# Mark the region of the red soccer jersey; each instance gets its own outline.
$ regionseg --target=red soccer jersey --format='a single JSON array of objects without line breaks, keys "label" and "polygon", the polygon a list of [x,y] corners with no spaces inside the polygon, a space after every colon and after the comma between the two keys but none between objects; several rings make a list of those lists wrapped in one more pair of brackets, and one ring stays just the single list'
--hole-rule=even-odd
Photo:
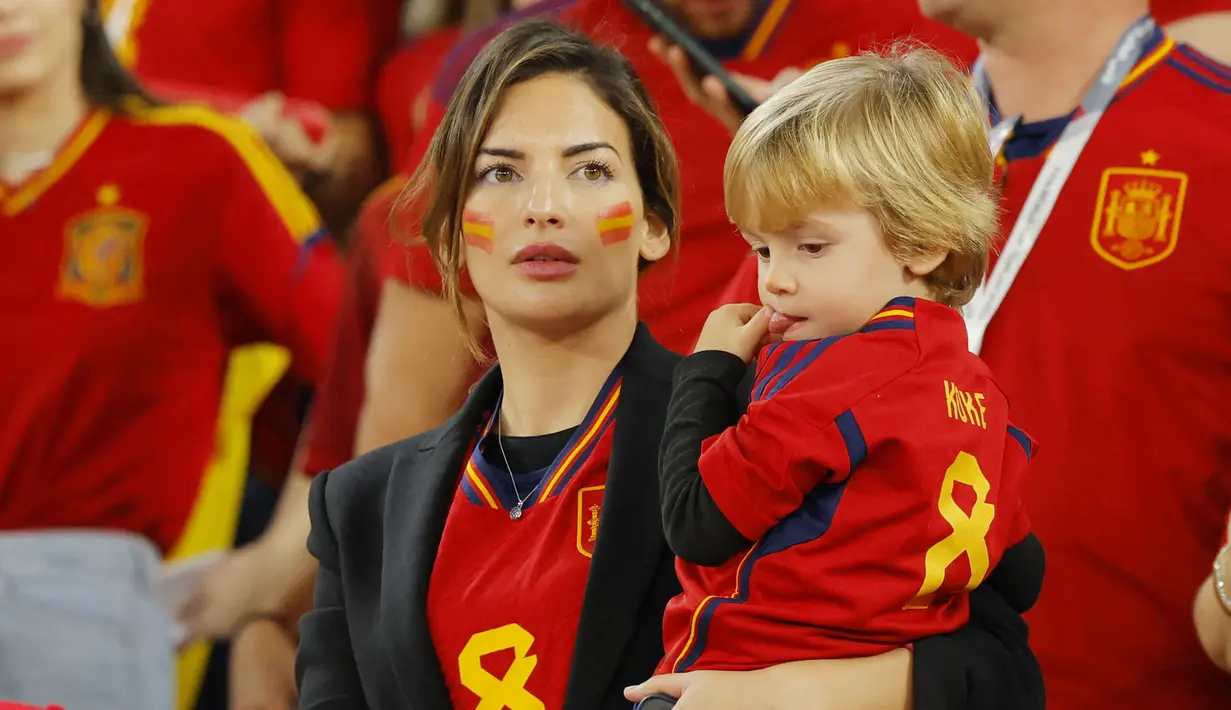
[{"label": "red soccer jersey", "polygon": [[[581,424],[553,463],[544,471],[520,475],[522,488],[514,489],[509,473],[484,459],[486,432],[480,437],[465,467],[448,517],[431,577],[427,619],[455,709],[514,707],[559,708],[563,706],[590,564],[598,534],[621,379],[618,370],[610,376]],[[527,499],[519,519],[510,516],[519,499],[515,490]],[[508,589],[523,590],[512,598]]]},{"label": "red soccer jersey", "polygon": [[391,208],[405,184],[406,176],[395,176],[381,186],[365,201],[353,230],[347,276],[343,289],[331,348],[322,379],[316,391],[312,410],[305,472],[310,475],[334,468],[354,458],[355,435],[364,395],[364,380],[366,357],[379,303],[381,286],[380,267],[391,245],[386,227]]},{"label": "red soccer jersey", "polygon": [[415,135],[427,123],[432,84],[444,56],[456,43],[460,37],[460,27],[454,26],[441,29],[416,38],[393,54],[381,68],[376,91],[376,104],[386,139],[390,165],[412,173],[415,165],[405,165]]},{"label": "red soccer jersey", "polygon": [[[1231,393],[1231,253],[1225,210],[1231,187],[1231,70],[1160,37],[1100,121],[1067,180],[1043,231],[986,332],[982,353],[1014,405],[1015,420],[1045,443],[1024,489],[1024,501],[1037,535],[1047,545],[1048,575],[1040,602],[1029,615],[1031,643],[1045,671],[1050,709],[1111,708],[1126,710],[1225,708],[1231,695],[1231,678],[1215,669],[1202,654],[1192,627],[1192,597],[1209,572],[1231,502],[1231,478],[1227,466],[1231,427],[1225,404]],[[1005,147],[1009,161],[1004,184],[1005,230],[1014,223],[1041,168],[1047,139],[1024,151],[1015,138]]]},{"label": "red soccer jersey", "polygon": [[139,108],[132,116],[113,116],[102,110],[92,112],[49,167],[20,186],[0,186],[0,233],[9,236],[0,248],[0,331],[6,334],[0,377],[6,419],[0,430],[0,530],[87,527],[131,531],[145,535],[166,550],[179,538],[215,444],[220,399],[229,350],[243,342],[270,341],[290,347],[298,374],[310,382],[319,378],[339,289],[336,254],[310,205],[256,135],[241,124],[196,107]]},{"label": "red soccer jersey", "polygon": [[[725,215],[722,180],[726,150],[731,137],[727,130],[690,102],[667,66],[647,51],[652,32],[619,0],[577,0],[561,11],[558,2],[544,4],[565,22],[580,28],[598,40],[618,47],[628,57],[654,100],[671,135],[681,163],[683,195],[682,236],[678,258],[670,257],[643,273],[639,289],[641,314],[660,343],[680,353],[691,349],[706,317],[748,249]],[[853,0],[829,1],[775,0],[761,3],[748,32],[738,41],[708,44],[709,48],[730,70],[770,79],[786,67],[807,67],[830,58],[840,57],[908,35],[932,42],[960,60],[971,60],[977,48],[972,40],[922,17],[913,0]],[[496,33],[500,26],[468,38],[465,49],[456,51],[443,68],[426,134],[429,138],[460,75],[485,41]],[[430,273],[406,272],[406,259],[392,261],[392,275],[403,280],[432,279]],[[418,258],[414,262],[430,268],[430,259]],[[424,146],[418,147],[412,162],[422,156]]]},{"label": "red soccer jersey", "polygon": [[716,504],[739,533],[756,544],[717,568],[676,562],[684,592],[669,603],[664,619],[665,658],[658,671],[750,670],[796,660],[867,656],[963,626],[968,616],[968,590],[980,584],[1005,550],[1028,533],[1018,494],[1033,445],[1028,437],[1009,423],[1007,401],[983,361],[968,352],[964,323],[957,311],[930,301],[904,297],[892,300],[857,333],[817,340],[778,343],[762,351],[748,409],[737,425],[704,442],[698,468]]},{"label": "red soccer jersey", "polygon": [[108,35],[120,56],[142,78],[225,91],[241,97],[253,97],[275,90],[294,98],[315,101],[332,110],[360,110],[368,105],[381,43],[377,37],[373,0],[102,0]]}]

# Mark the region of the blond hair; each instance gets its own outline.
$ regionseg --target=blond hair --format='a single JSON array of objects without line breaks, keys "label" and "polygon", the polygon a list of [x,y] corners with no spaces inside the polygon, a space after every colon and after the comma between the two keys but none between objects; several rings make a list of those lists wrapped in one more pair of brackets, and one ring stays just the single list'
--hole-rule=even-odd
[{"label": "blond hair", "polygon": [[972,82],[938,52],[899,43],[884,53],[871,53],[820,63],[779,92],[749,115],[735,136],[726,158],[724,185],[728,215],[740,227],[774,231],[795,222],[822,205],[849,202],[872,213],[879,222],[890,252],[901,264],[946,250],[949,256],[926,279],[937,301],[957,307],[969,301],[984,275],[998,222],[997,199],[992,190],[994,162],[988,143],[986,111]]}]

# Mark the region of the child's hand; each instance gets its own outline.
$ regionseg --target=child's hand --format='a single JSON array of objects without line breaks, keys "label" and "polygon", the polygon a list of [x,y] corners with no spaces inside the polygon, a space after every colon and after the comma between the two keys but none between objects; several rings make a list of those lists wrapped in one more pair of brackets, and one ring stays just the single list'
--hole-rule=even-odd
[{"label": "child's hand", "polygon": [[710,350],[724,351],[740,357],[746,364],[752,359],[761,346],[769,340],[768,328],[773,309],[753,304],[728,304],[712,312],[708,318],[695,348],[695,352]]}]

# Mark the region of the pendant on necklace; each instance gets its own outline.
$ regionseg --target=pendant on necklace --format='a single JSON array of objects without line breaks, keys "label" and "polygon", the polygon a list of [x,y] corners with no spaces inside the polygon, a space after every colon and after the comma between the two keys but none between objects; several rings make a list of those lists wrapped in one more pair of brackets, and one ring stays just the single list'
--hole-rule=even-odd
[{"label": "pendant on necklace", "polygon": [[523,510],[522,508],[522,504],[519,503],[512,508],[509,512],[509,516],[511,520],[518,520],[522,515]]}]

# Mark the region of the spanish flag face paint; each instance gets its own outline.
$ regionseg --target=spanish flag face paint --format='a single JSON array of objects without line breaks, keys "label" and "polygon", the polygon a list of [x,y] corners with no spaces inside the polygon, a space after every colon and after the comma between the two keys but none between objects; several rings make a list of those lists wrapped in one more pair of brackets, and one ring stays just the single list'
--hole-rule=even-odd
[{"label": "spanish flag face paint", "polygon": [[625,201],[604,208],[597,215],[597,226],[600,237],[604,245],[610,245],[625,241],[631,236],[634,219],[631,202]]},{"label": "spanish flag face paint", "polygon": [[464,210],[463,215],[462,234],[467,245],[491,253],[493,248],[493,237],[494,231],[492,218],[488,214],[470,210]]}]

